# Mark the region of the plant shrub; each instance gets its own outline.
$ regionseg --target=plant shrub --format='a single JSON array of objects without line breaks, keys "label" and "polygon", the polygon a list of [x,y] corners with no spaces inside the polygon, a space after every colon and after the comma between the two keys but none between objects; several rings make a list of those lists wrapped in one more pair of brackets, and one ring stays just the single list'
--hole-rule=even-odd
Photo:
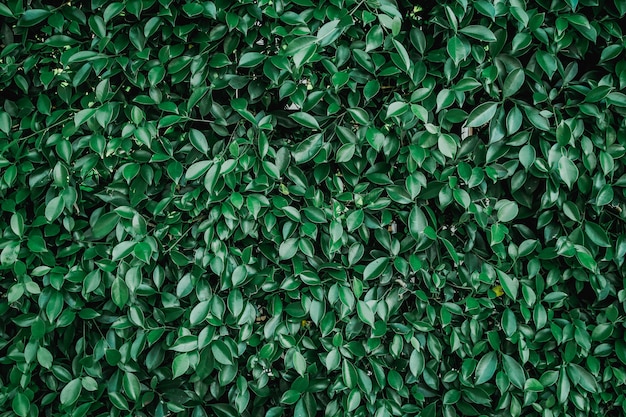
[{"label": "plant shrub", "polygon": [[52,2],[9,0],[0,2],[0,290],[0,415],[37,416],[423,416],[607,416],[623,414],[626,367],[624,265],[626,250],[625,220],[626,68],[623,37],[626,3],[621,0],[463,0],[413,3],[406,0],[106,1]]}]

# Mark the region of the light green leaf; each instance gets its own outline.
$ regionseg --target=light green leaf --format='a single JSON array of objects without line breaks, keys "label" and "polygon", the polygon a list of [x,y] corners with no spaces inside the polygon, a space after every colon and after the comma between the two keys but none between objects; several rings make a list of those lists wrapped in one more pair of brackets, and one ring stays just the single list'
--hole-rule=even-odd
[{"label": "light green leaf", "polygon": [[340,20],[338,19],[334,19],[322,25],[318,31],[317,36],[317,40],[318,44],[322,47],[327,46],[333,43],[342,33],[342,29],[338,27]]},{"label": "light green leaf", "polygon": [[415,240],[419,240],[422,236],[426,227],[428,226],[428,220],[419,206],[414,206],[409,215],[408,222],[409,231],[411,235]]},{"label": "light green leaf", "polygon": [[400,42],[395,39],[393,39],[393,43],[396,50],[399,54],[405,66],[404,70],[408,73],[412,65],[412,63],[408,53],[404,46]]},{"label": "light green leaf", "polygon": [[199,178],[203,176],[209,169],[213,165],[213,161],[204,160],[206,161],[200,161],[193,164],[187,169],[185,176],[187,180],[194,180]]},{"label": "light green leaf", "polygon": [[502,91],[503,97],[510,97],[517,93],[523,85],[525,80],[525,74],[523,68],[516,68],[508,74],[504,82]]},{"label": "light green leaf", "polygon": [[517,278],[511,277],[506,273],[498,269],[497,273],[502,287],[506,295],[514,301],[516,300],[519,288],[519,281]]},{"label": "light green leaf", "polygon": [[282,242],[279,247],[279,260],[286,260],[290,259],[294,257],[298,250],[298,238],[289,238]]},{"label": "light green leaf", "polygon": [[364,51],[369,52],[380,47],[383,43],[383,31],[380,25],[374,25],[368,32],[366,36],[366,47]]},{"label": "light green leaf", "polygon": [[478,363],[476,369],[475,374],[476,378],[475,385],[479,385],[491,380],[497,368],[497,364],[498,362],[496,353],[492,351],[484,355]]},{"label": "light green leaf", "polygon": [[497,214],[498,221],[506,223],[511,221],[515,219],[519,212],[519,208],[517,202],[507,200],[503,200],[499,206]]},{"label": "light green leaf", "polygon": [[315,157],[319,152],[323,145],[323,134],[316,134],[309,137],[297,145],[295,150],[293,153],[294,160],[298,163],[303,163],[307,162]]},{"label": "light green leaf", "polygon": [[381,257],[369,263],[365,268],[363,275],[364,280],[369,280],[374,279],[380,276],[384,272],[387,267],[389,263],[389,258],[385,257]]},{"label": "light green leaf", "polygon": [[80,378],[75,378],[77,379],[73,379],[62,388],[60,395],[60,400],[61,404],[65,406],[69,406],[73,404],[77,401],[82,389],[82,384]]},{"label": "light green leaf", "polygon": [[359,300],[357,303],[357,313],[360,319],[365,323],[369,325],[373,328],[375,327],[375,317],[373,312],[370,307],[366,302]]},{"label": "light green leaf", "polygon": [[466,125],[469,127],[479,127],[491,121],[491,120],[495,115],[498,108],[498,102],[486,102],[481,104],[472,110],[468,117]]},{"label": "light green leaf", "polygon": [[45,216],[48,222],[52,222],[58,218],[64,210],[65,206],[65,202],[63,196],[57,196],[50,200],[46,206],[45,211]]},{"label": "light green leaf", "polygon": [[568,157],[562,156],[559,160],[558,165],[558,169],[559,175],[565,184],[571,189],[578,178],[579,174],[578,168],[576,166]]},{"label": "light green leaf", "polygon": [[141,393],[141,387],[139,379],[136,375],[130,372],[125,372],[123,379],[123,384],[124,390],[127,395],[130,399],[134,401],[138,401]]},{"label": "light green leaf", "polygon": [[296,351],[293,355],[293,364],[295,371],[302,376],[306,373],[307,363],[306,365],[306,360],[304,357],[300,352]]},{"label": "light green leaf", "polygon": [[441,153],[445,156],[453,159],[456,155],[457,149],[457,144],[455,140],[451,135],[447,134],[441,134],[438,138],[438,148]]},{"label": "light green leaf", "polygon": [[520,364],[512,357],[506,354],[502,354],[503,366],[504,370],[512,384],[518,388],[523,389],[525,384],[526,378],[524,370]]},{"label": "light green leaf", "polygon": [[220,340],[215,340],[211,345],[211,350],[213,354],[216,361],[224,365],[233,365],[233,358],[230,350],[224,342]]},{"label": "light green leaf", "polygon": [[387,110],[386,117],[386,118],[397,117],[395,116],[400,116],[405,113],[409,110],[409,106],[408,104],[404,102],[397,101],[390,104]]},{"label": "light green leaf", "polygon": [[196,129],[191,129],[189,133],[189,137],[191,142],[193,146],[201,152],[206,155],[209,149],[208,142],[204,134],[200,131]]},{"label": "light green leaf", "polygon": [[0,131],[1,131],[8,135],[12,128],[12,120],[9,114],[3,111],[0,111]]},{"label": "light green leaf", "polygon": [[487,42],[495,42],[496,38],[493,32],[488,28],[484,26],[478,25],[469,25],[459,29],[459,32],[476,39]]},{"label": "light green leaf", "polygon": [[28,417],[30,410],[30,402],[27,396],[21,392],[17,392],[14,397],[12,403],[12,409],[18,416],[23,417]]},{"label": "light green leaf", "polygon": [[311,115],[305,112],[297,112],[288,116],[302,126],[314,129],[320,129],[318,121]]},{"label": "light green leaf", "polygon": [[458,36],[453,36],[448,40],[447,45],[447,49],[448,53],[457,66],[459,64],[468,57],[471,51],[469,43],[463,40]]}]

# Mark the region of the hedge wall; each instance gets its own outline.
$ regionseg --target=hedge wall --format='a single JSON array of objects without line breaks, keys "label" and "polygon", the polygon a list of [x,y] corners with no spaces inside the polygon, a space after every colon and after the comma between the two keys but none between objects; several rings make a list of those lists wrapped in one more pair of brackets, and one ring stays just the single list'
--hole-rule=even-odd
[{"label": "hedge wall", "polygon": [[618,416],[625,412],[626,366],[624,264],[626,253],[626,104],[625,1],[616,0],[425,0],[416,5],[407,0],[71,1],[7,0],[0,2],[0,253],[0,416],[423,416]]}]

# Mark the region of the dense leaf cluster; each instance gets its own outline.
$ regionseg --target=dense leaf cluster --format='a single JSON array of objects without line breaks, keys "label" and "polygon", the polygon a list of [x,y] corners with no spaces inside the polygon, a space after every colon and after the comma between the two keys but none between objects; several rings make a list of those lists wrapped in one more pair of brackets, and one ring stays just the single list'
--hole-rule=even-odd
[{"label": "dense leaf cluster", "polygon": [[616,416],[624,411],[626,375],[624,261],[626,254],[626,97],[625,4],[623,0],[454,0],[417,2],[386,0],[42,1],[4,0],[0,10],[0,416],[362,416]]}]

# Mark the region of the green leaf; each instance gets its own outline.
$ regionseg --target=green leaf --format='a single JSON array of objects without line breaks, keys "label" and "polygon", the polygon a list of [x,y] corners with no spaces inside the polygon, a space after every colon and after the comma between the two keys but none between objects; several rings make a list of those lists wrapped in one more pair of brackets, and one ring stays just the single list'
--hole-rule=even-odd
[{"label": "green leaf", "polygon": [[616,355],[621,362],[626,365],[626,342],[622,340],[617,340],[615,344],[615,349]]},{"label": "green leaf", "polygon": [[307,162],[312,159],[318,154],[321,149],[323,145],[323,134],[316,134],[309,137],[297,145],[295,150],[293,153],[294,160],[298,163],[303,163]]},{"label": "green leaf", "polygon": [[407,73],[408,72],[412,66],[412,62],[406,48],[403,46],[404,45],[395,39],[391,39],[394,45],[394,47],[400,56],[404,65],[404,69]]},{"label": "green leaf", "polygon": [[387,267],[389,263],[389,258],[385,257],[381,257],[369,263],[365,268],[363,274],[363,280],[371,280],[379,277],[384,272]]},{"label": "green leaf", "polygon": [[117,213],[112,212],[101,215],[98,219],[94,224],[92,228],[93,237],[96,239],[100,239],[108,235],[117,225],[119,221],[119,217]]},{"label": "green leaf", "polygon": [[417,118],[425,123],[428,123],[429,119],[428,110],[427,112],[426,108],[420,105],[415,104],[411,104],[411,110],[413,113]]},{"label": "green leaf", "polygon": [[295,403],[300,399],[302,394],[299,391],[291,389],[290,390],[286,390],[283,394],[280,400],[280,402],[284,404],[291,405]]},{"label": "green leaf", "polygon": [[351,108],[347,109],[348,113],[353,117],[355,121],[363,125],[367,125],[370,123],[370,119],[369,115],[366,111],[361,108]]},{"label": "green leaf", "polygon": [[127,285],[123,280],[118,277],[114,279],[111,288],[111,297],[115,305],[122,309],[126,304],[129,298],[129,294]]},{"label": "green leaf", "polygon": [[520,149],[519,155],[519,159],[524,168],[529,169],[534,163],[536,159],[536,151],[531,145],[527,144]]},{"label": "green leaf", "polygon": [[119,243],[113,248],[112,253],[112,261],[116,261],[124,258],[132,253],[136,242],[125,241]]},{"label": "green leaf", "polygon": [[453,389],[446,392],[443,397],[443,404],[446,405],[451,405],[456,403],[460,400],[461,396],[461,392],[459,390]]},{"label": "green leaf", "polygon": [[10,132],[12,128],[12,120],[9,114],[5,112],[1,111],[0,112],[0,131],[1,131],[8,135]]},{"label": "green leaf", "polygon": [[17,260],[19,256],[20,246],[19,242],[12,242],[5,246],[0,254],[0,261],[1,265],[6,266],[13,265]]},{"label": "green leaf", "polygon": [[98,109],[91,108],[89,109],[84,109],[79,111],[75,114],[74,119],[75,126],[80,126],[96,115],[96,113]]},{"label": "green leaf", "polygon": [[348,409],[347,407],[348,412],[352,412],[358,408],[361,402],[361,394],[359,390],[353,389],[348,396]]},{"label": "green leaf", "polygon": [[57,196],[50,200],[46,206],[45,211],[45,216],[48,222],[52,222],[58,218],[64,210],[65,206],[65,202],[63,196]]},{"label": "green leaf", "polygon": [[557,127],[556,131],[556,135],[557,141],[561,146],[565,146],[570,142],[572,135],[571,130],[567,124],[563,122],[561,122]]},{"label": "green leaf", "polygon": [[496,223],[491,226],[491,245],[495,245],[502,242],[504,238],[508,232],[508,230],[506,226],[500,223]]},{"label": "green leaf", "polygon": [[517,278],[511,277],[503,271],[499,270],[497,272],[500,283],[506,295],[514,301],[516,301],[519,288],[519,281]]},{"label": "green leaf", "polygon": [[441,134],[438,138],[438,148],[441,153],[445,156],[450,158],[454,158],[456,154],[457,150],[457,143],[451,135],[447,134]]},{"label": "green leaf", "polygon": [[293,364],[295,371],[302,376],[306,373],[307,363],[306,365],[306,360],[304,357],[300,352],[296,351],[293,355]]},{"label": "green leaf", "polygon": [[556,57],[552,54],[544,51],[538,50],[535,56],[539,65],[544,71],[548,76],[551,79],[557,69],[557,61]]},{"label": "green leaf", "polygon": [[28,398],[24,393],[18,392],[13,399],[12,404],[12,409],[17,415],[21,417],[25,417],[29,415],[30,411],[30,402]]},{"label": "green leaf", "polygon": [[515,219],[519,212],[519,208],[516,202],[507,200],[503,200],[499,206],[497,214],[498,221],[503,222],[509,222]]},{"label": "green leaf", "polygon": [[296,112],[288,116],[299,124],[306,127],[313,129],[320,129],[318,121],[311,115],[305,112]]},{"label": "green leaf", "polygon": [[466,125],[469,127],[479,127],[486,124],[492,120],[495,115],[498,108],[498,102],[486,102],[481,104],[472,110],[469,115],[467,121]]},{"label": "green leaf", "polygon": [[377,95],[377,94],[380,90],[380,83],[376,80],[371,80],[366,83],[366,84],[363,89],[363,93],[366,99],[366,100],[370,100]]},{"label": "green leaf", "polygon": [[225,343],[220,340],[215,340],[211,345],[211,351],[216,361],[224,365],[233,365],[233,358],[230,350]]},{"label": "green leaf", "polygon": [[337,151],[336,156],[336,162],[341,163],[350,161],[354,155],[356,150],[356,148],[355,144],[350,143],[342,145]]},{"label": "green leaf", "polygon": [[614,197],[614,192],[612,186],[609,184],[604,184],[598,193],[596,199],[596,205],[599,206],[603,206],[611,203]]},{"label": "green leaf", "polygon": [[241,55],[239,59],[239,67],[246,68],[250,68],[254,67],[258,65],[266,59],[266,55],[256,52],[248,52]]},{"label": "green leaf", "polygon": [[19,213],[15,213],[11,216],[10,223],[11,231],[17,235],[18,237],[22,237],[24,232],[24,220],[23,216]]},{"label": "green leaf", "polygon": [[374,25],[368,32],[366,36],[366,47],[364,51],[369,52],[378,48],[383,44],[383,36],[384,36],[382,28],[380,25]]},{"label": "green leaf", "polygon": [[497,357],[495,352],[489,352],[483,356],[477,365],[475,373],[476,379],[475,384],[479,385],[491,380],[497,368]]},{"label": "green leaf", "polygon": [[317,41],[321,47],[327,46],[331,44],[341,35],[342,31],[338,26],[341,20],[335,19],[322,25],[318,31],[317,36]]},{"label": "green leaf", "polygon": [[568,369],[570,372],[574,380],[578,380],[578,384],[585,390],[591,393],[597,393],[599,390],[598,383],[594,376],[581,366],[573,363],[568,365]]},{"label": "green leaf", "polygon": [[173,351],[178,352],[184,353],[191,352],[196,350],[198,346],[198,340],[197,336],[191,335],[185,335],[187,336],[182,336],[176,339],[176,340],[169,349]]},{"label": "green leaf", "polygon": [[187,170],[185,176],[187,180],[194,180],[199,178],[206,174],[206,173],[213,164],[213,161],[200,161],[191,165]]},{"label": "green leaf", "polygon": [[189,133],[189,137],[191,142],[193,146],[201,152],[206,155],[209,149],[208,142],[204,134],[200,131],[192,128]]},{"label": "green leaf", "polygon": [[603,342],[612,336],[614,329],[614,325],[611,323],[601,323],[596,326],[593,330],[591,336],[593,341]]},{"label": "green leaf", "polygon": [[409,106],[408,104],[404,102],[397,101],[390,104],[387,110],[386,117],[387,118],[395,117],[400,116],[407,112],[409,110]]},{"label": "green leaf", "polygon": [[471,50],[468,42],[466,42],[458,36],[453,36],[448,40],[447,45],[447,50],[449,55],[454,61],[457,66],[470,55]]},{"label": "green leaf", "polygon": [[609,239],[608,235],[605,230],[601,228],[598,224],[588,221],[585,224],[584,229],[585,233],[590,240],[595,244],[602,247],[611,247],[611,243]]},{"label": "green leaf", "polygon": [[469,25],[459,29],[459,33],[460,32],[468,36],[482,41],[489,42],[495,42],[496,38],[493,32],[488,28],[484,26],[478,25]]},{"label": "green leaf", "polygon": [[135,374],[129,372],[125,372],[123,379],[123,384],[124,390],[126,394],[129,398],[135,402],[139,400],[141,392],[141,387],[139,379]]},{"label": "green leaf", "polygon": [[197,325],[203,322],[209,315],[210,309],[211,304],[207,301],[202,301],[195,305],[192,309],[190,313],[190,318],[189,318],[191,325]]},{"label": "green leaf", "polygon": [[244,265],[238,265],[233,272],[232,277],[232,283],[234,288],[236,288],[242,285],[246,280],[248,276],[248,272],[246,266]]},{"label": "green leaf", "polygon": [[301,51],[305,50],[314,45],[317,40],[317,38],[313,36],[300,36],[293,39],[286,44],[287,46],[284,51],[287,56],[292,56]]},{"label": "green leaf", "polygon": [[2,3],[0,3],[0,15],[3,16],[11,18],[15,17],[14,16],[14,15],[10,8],[6,5]]},{"label": "green leaf", "polygon": [[330,371],[334,370],[338,368],[341,360],[341,356],[338,350],[335,348],[330,351],[326,356],[325,365],[328,371]]},{"label": "green leaf", "polygon": [[544,390],[544,386],[541,383],[541,382],[534,378],[530,378],[525,381],[524,390],[526,392],[541,392]]},{"label": "green leaf", "polygon": [[586,94],[584,101],[588,103],[594,103],[598,102],[602,100],[609,95],[609,93],[613,90],[613,86],[599,86],[594,88]]},{"label": "green leaf", "polygon": [[562,156],[559,160],[558,165],[558,169],[559,175],[565,184],[571,189],[578,178],[579,174],[578,168],[576,166],[568,157]]},{"label": "green leaf", "polygon": [[609,104],[620,107],[626,107],[626,94],[619,92],[611,92],[606,96],[606,100],[607,104]]},{"label": "green leaf", "polygon": [[409,215],[408,222],[409,231],[411,235],[415,240],[419,240],[422,236],[425,230],[428,225],[427,219],[423,212],[419,206],[414,206]]},{"label": "green leaf", "polygon": [[352,212],[347,216],[346,221],[346,225],[348,232],[352,232],[360,227],[363,223],[365,217],[363,210],[359,209]]},{"label": "green leaf", "polygon": [[172,379],[175,379],[185,374],[190,366],[190,362],[188,354],[182,354],[175,357],[172,362]]},{"label": "green leaf", "polygon": [[40,23],[46,19],[51,15],[50,11],[42,9],[27,9],[18,20],[18,26],[25,27],[31,27],[36,25]]},{"label": "green leaf", "polygon": [[279,260],[286,260],[290,259],[294,257],[298,250],[298,240],[300,239],[294,238],[289,238],[284,241],[280,244],[279,251]]},{"label": "green leaf", "polygon": [[65,406],[69,406],[75,403],[78,399],[82,389],[82,384],[80,378],[75,378],[77,379],[73,379],[62,388],[60,395],[60,400],[61,404]]},{"label": "green leaf", "polygon": [[43,367],[47,369],[51,369],[53,364],[53,357],[51,352],[46,348],[42,346],[41,345],[37,351],[37,360],[39,364]]},{"label": "green leaf", "polygon": [[506,374],[513,385],[520,389],[524,389],[524,385],[526,380],[526,376],[522,367],[514,358],[506,354],[502,354],[503,368]]},{"label": "green leaf", "polygon": [[503,97],[510,97],[517,93],[523,85],[525,80],[525,74],[523,68],[516,68],[508,74],[504,82],[502,91]]},{"label": "green leaf", "polygon": [[373,328],[375,327],[375,317],[373,312],[367,303],[363,301],[359,300],[357,303],[357,312],[360,319],[365,323],[369,325]]},{"label": "green leaf", "polygon": [[568,400],[570,389],[570,382],[568,377],[565,371],[565,368],[562,368],[559,373],[559,378],[557,388],[557,397],[560,404],[565,404]]},{"label": "green leaf", "polygon": [[576,249],[576,257],[582,266],[588,269],[593,272],[597,272],[597,264],[594,258],[591,254],[587,249],[583,247],[577,246]]}]

